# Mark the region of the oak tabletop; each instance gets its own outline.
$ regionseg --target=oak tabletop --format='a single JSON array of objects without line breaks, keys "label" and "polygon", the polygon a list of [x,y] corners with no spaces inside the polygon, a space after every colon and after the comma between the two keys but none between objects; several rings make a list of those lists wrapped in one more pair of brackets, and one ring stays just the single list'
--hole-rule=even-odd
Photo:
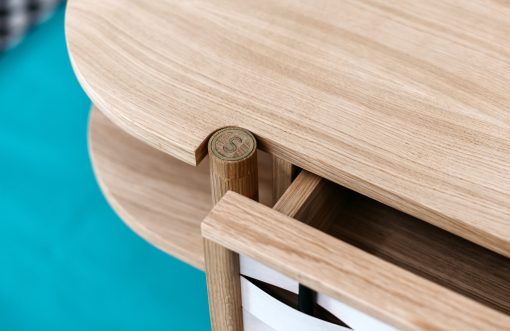
[{"label": "oak tabletop", "polygon": [[196,164],[205,156],[207,138],[218,128],[231,125],[243,127],[254,133],[263,149],[310,171],[502,254],[510,257],[510,42],[510,5],[504,1],[320,0],[153,0],[71,0],[68,5],[66,24],[67,41],[73,66],[82,85],[94,103],[117,125],[137,138],[189,164]]}]

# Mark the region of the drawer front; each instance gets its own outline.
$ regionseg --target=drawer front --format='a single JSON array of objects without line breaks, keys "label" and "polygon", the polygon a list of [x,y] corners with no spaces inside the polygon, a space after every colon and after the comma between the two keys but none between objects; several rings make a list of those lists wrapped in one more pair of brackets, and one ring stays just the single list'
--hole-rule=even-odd
[{"label": "drawer front", "polygon": [[[316,291],[319,305],[323,306],[355,330],[509,330],[510,324],[509,316],[392,264],[310,226],[233,192],[228,192],[209,214],[202,224],[202,234],[207,242],[220,246],[233,253],[233,258],[228,265],[237,264],[230,272],[237,276],[242,297],[239,275],[243,275],[294,291],[298,282]],[[217,260],[216,254],[206,254],[206,267],[209,260]],[[227,305],[232,305],[232,298],[227,295]]]}]

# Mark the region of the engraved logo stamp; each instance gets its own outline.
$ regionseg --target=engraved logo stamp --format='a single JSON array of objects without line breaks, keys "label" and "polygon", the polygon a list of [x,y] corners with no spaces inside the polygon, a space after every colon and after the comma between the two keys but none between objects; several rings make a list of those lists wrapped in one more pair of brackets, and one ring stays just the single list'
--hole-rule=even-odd
[{"label": "engraved logo stamp", "polygon": [[216,132],[211,138],[209,142],[209,147],[216,156],[223,160],[230,161],[234,161],[241,160],[251,155],[256,148],[256,141],[253,135],[249,131],[235,127],[227,127]]}]

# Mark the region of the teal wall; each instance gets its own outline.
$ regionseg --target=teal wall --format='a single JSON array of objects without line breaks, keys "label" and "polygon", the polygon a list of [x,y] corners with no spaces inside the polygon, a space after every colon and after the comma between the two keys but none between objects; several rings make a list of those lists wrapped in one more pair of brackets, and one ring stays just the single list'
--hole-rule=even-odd
[{"label": "teal wall", "polygon": [[87,151],[86,131],[90,102],[76,81],[68,60],[64,37],[64,11],[62,7],[50,20],[33,30],[19,46],[0,56],[0,330],[209,330],[209,324],[205,280],[203,273],[157,250],[131,232],[114,213],[104,199],[93,176]]}]

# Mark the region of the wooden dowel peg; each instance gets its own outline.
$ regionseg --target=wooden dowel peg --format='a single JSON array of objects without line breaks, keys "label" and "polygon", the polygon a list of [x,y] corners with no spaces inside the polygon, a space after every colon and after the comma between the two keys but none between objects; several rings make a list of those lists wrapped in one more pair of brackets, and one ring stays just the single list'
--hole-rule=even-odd
[{"label": "wooden dowel peg", "polygon": [[[228,190],[233,191],[258,201],[257,143],[255,138],[249,131],[235,127],[228,127],[215,132],[209,140],[208,148],[210,163],[210,178],[213,203],[217,203]],[[208,240],[204,240],[205,256],[205,262],[212,331],[243,331],[240,281],[239,258],[238,254]]]},{"label": "wooden dowel peg", "polygon": [[210,162],[211,186],[213,203],[218,202],[225,193],[229,190],[239,193],[254,200],[258,200],[258,183],[257,160],[257,143],[255,137],[247,130],[235,127],[228,127],[218,131],[212,135],[209,141],[208,147]]}]

